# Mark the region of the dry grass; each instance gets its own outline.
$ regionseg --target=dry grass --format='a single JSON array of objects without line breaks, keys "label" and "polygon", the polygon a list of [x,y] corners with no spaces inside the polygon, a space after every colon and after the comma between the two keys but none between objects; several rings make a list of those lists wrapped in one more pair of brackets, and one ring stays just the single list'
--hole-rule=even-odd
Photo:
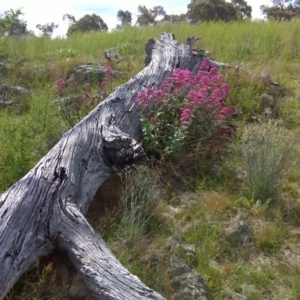
[{"label": "dry grass", "polygon": [[[101,232],[105,230],[105,238],[124,265],[151,287],[171,299],[173,291],[167,272],[167,257],[178,256],[195,270],[204,276],[211,299],[217,300],[232,299],[263,300],[300,299],[300,244],[299,240],[300,208],[299,168],[288,177],[284,174],[276,184],[276,202],[270,202],[263,210],[250,196],[244,204],[239,200],[245,182],[236,176],[237,162],[241,162],[240,156],[228,161],[226,155],[220,155],[221,165],[203,158],[203,153],[199,151],[189,156],[181,157],[182,162],[190,164],[180,169],[177,165],[157,165],[160,174],[155,174],[162,190],[162,196],[141,224],[141,229],[130,244],[123,241],[130,240],[131,231],[121,235],[120,219],[121,205],[117,206],[95,222],[95,228]],[[268,72],[287,92],[278,116],[284,121],[280,126],[293,131],[299,127],[299,101],[300,93],[298,76],[300,71],[298,46],[300,42],[299,19],[291,22],[270,22],[266,23],[250,22],[230,23],[201,23],[191,26],[187,24],[167,24],[145,28],[134,28],[108,34],[97,34],[75,35],[69,39],[42,40],[34,38],[18,43],[12,40],[1,50],[1,57],[9,56],[9,76],[0,73],[1,82],[22,85],[31,90],[32,96],[29,109],[18,115],[8,111],[0,111],[0,190],[3,191],[28,171],[49,149],[66,129],[65,121],[51,101],[55,99],[55,79],[61,77],[66,79],[74,67],[91,60],[106,65],[103,54],[106,48],[117,47],[123,57],[122,62],[111,65],[122,74],[112,82],[111,89],[127,81],[143,68],[144,45],[150,36],[158,38],[162,31],[173,32],[180,43],[196,33],[202,34],[202,39],[195,46],[210,51],[214,59],[236,65],[242,64],[243,72],[238,73],[229,71],[225,73],[230,89],[229,103],[238,106],[243,112],[234,123],[242,132],[248,119],[260,113],[258,105],[260,94],[265,92],[266,86],[257,81],[258,75]],[[56,283],[55,267],[51,270],[45,266],[45,272],[33,266],[7,296],[7,300],[18,299],[59,300],[68,299],[67,288]],[[232,249],[227,240],[227,235],[239,221],[244,221],[252,227],[255,237],[255,245],[245,249]],[[195,257],[188,257],[179,245],[189,245],[195,248]],[[140,180],[137,190],[147,192],[144,186],[153,184],[146,177],[146,181]],[[45,293],[51,287],[53,291],[52,298],[46,298]],[[138,211],[146,208],[146,201],[138,204]],[[239,136],[234,142],[233,148],[239,147]],[[136,229],[138,225],[131,221],[131,228]],[[278,141],[280,147],[286,148],[286,144]],[[170,240],[177,242],[170,248]],[[268,151],[274,151],[273,145]]]}]

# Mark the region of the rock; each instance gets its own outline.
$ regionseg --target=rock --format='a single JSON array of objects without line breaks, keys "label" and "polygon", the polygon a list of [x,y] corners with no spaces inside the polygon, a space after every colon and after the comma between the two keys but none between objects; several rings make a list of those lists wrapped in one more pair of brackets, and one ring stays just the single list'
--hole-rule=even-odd
[{"label": "rock", "polygon": [[171,237],[169,237],[165,247],[166,250],[170,251],[179,246],[179,243],[176,241]]},{"label": "rock", "polygon": [[170,267],[168,271],[170,278],[172,278],[171,283],[175,291],[173,298],[177,300],[207,300],[208,298],[203,278],[195,272],[188,266],[176,257],[170,258]]},{"label": "rock", "polygon": [[262,111],[267,108],[274,109],[276,105],[276,103],[275,99],[272,95],[265,93],[263,93],[260,97],[259,103],[259,107],[260,111]]},{"label": "rock", "polygon": [[4,75],[8,73],[8,69],[6,65],[2,63],[0,63],[0,74],[4,74]]},{"label": "rock", "polygon": [[0,109],[9,107],[13,106],[19,108],[19,112],[25,112],[29,107],[29,101],[30,91],[27,89],[23,87],[17,86],[13,87],[8,84],[5,83],[0,85]]},{"label": "rock", "polygon": [[277,99],[277,98],[285,96],[287,93],[288,95],[288,90],[286,90],[278,85],[278,86],[271,85],[268,90],[268,94],[271,95]]},{"label": "rock", "polygon": [[122,58],[121,56],[115,48],[110,48],[105,51],[105,58],[109,61],[115,61],[119,62]]},{"label": "rock", "polygon": [[193,272],[188,272],[177,276],[172,279],[172,284],[175,289],[178,291],[174,294],[174,298],[180,300],[204,300],[208,299],[206,291],[204,287],[204,283],[203,279],[200,275]]},{"label": "rock", "polygon": [[174,299],[179,300],[206,300],[208,299],[205,291],[203,294],[203,292],[198,290],[195,287],[194,289],[184,288],[184,289],[174,295]]},{"label": "rock", "polygon": [[179,276],[183,274],[192,272],[191,268],[184,263],[178,258],[176,257],[172,257],[170,260],[170,265],[169,274],[173,277]]},{"label": "rock", "polygon": [[0,94],[3,95],[8,95],[10,93],[11,89],[11,88],[9,84],[1,84],[0,87]]},{"label": "rock", "polygon": [[196,254],[195,247],[192,245],[184,245],[182,246],[185,252],[187,257],[195,256]]},{"label": "rock", "polygon": [[19,86],[15,86],[12,91],[13,91],[14,94],[25,96],[29,96],[30,92],[30,91],[23,87]]},{"label": "rock", "polygon": [[268,107],[264,109],[262,113],[262,116],[266,119],[270,119],[272,116],[272,109]]},{"label": "rock", "polygon": [[168,209],[171,214],[174,215],[175,213],[175,215],[180,213],[182,209],[177,207],[174,207],[170,205],[168,205]]},{"label": "rock", "polygon": [[0,96],[0,109],[3,108],[5,108],[13,105],[14,103],[14,101],[3,101]]},{"label": "rock", "polygon": [[229,294],[225,296],[227,297],[223,299],[225,299],[228,300],[226,299],[230,300],[228,299],[233,300],[247,300],[246,296],[243,295],[232,291],[226,293]]},{"label": "rock", "polygon": [[280,84],[272,79],[270,74],[268,73],[263,73],[258,76],[258,81],[260,84],[268,86],[269,85],[275,86],[279,86]]},{"label": "rock", "polygon": [[84,64],[79,66],[75,68],[67,80],[66,79],[67,84],[74,84],[79,83],[81,84],[85,82],[89,83],[94,82],[102,82],[105,77],[106,73],[105,67],[101,66],[100,64],[91,62],[89,61]]},{"label": "rock", "polygon": [[1,84],[0,87],[0,109],[3,108],[5,108],[9,106],[13,105],[14,101],[8,101],[8,99],[7,98],[11,90],[11,89],[10,85],[6,84]]},{"label": "rock", "polygon": [[230,245],[234,248],[241,248],[248,247],[253,245],[255,240],[254,238],[254,234],[252,228],[246,223],[242,221],[240,221],[237,225],[235,230],[230,233],[227,238]]},{"label": "rock", "polygon": [[[261,94],[258,104],[261,113],[263,118],[269,119],[270,118],[274,115],[278,115],[282,102],[283,102],[283,98],[290,94],[290,92],[287,88],[281,87],[279,83],[271,79],[270,74],[262,74],[262,75],[258,77],[258,84],[265,89],[265,93]],[[259,119],[259,121],[263,121],[261,120]]]},{"label": "rock", "polygon": [[1,84],[0,87],[0,93],[1,97],[3,97],[7,98],[9,95],[14,96],[25,96],[25,97],[30,95],[30,91],[24,87],[18,86],[13,87],[8,84]]}]

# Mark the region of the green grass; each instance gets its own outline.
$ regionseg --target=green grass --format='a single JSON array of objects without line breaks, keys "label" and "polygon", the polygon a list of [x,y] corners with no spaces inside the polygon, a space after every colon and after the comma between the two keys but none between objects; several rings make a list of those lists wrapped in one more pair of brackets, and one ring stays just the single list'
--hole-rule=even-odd
[{"label": "green grass", "polygon": [[[174,178],[170,166],[159,164],[151,170],[152,174],[141,179],[135,188],[139,193],[134,194],[131,183],[126,186],[126,192],[135,201],[139,197],[138,211],[147,210],[140,223],[133,214],[128,220],[129,210],[122,215],[123,200],[107,215],[106,224],[97,224],[97,220],[90,220],[100,231],[122,263],[148,285],[170,299],[175,294],[168,271],[168,260],[175,255],[204,277],[210,299],[232,299],[238,294],[248,299],[300,299],[300,258],[299,254],[300,194],[300,174],[298,164],[293,164],[293,173],[286,175],[276,186],[276,201],[269,202],[263,207],[252,197],[255,188],[247,183],[244,177],[238,178],[237,171],[239,167],[244,171],[245,159],[238,150],[240,146],[240,139],[253,115],[260,117],[261,112],[258,104],[260,97],[268,88],[256,78],[267,72],[273,80],[280,82],[284,100],[280,100],[280,107],[275,117],[280,121],[280,126],[293,135],[299,131],[300,65],[300,20],[288,22],[269,22],[199,23],[194,25],[167,23],[155,26],[142,28],[135,27],[109,33],[76,34],[67,39],[57,38],[52,40],[33,37],[17,40],[0,38],[0,62],[7,66],[8,72],[0,73],[0,83],[23,86],[31,91],[28,102],[19,102],[17,109],[0,110],[0,191],[2,192],[27,173],[51,148],[70,126],[53,102],[56,98],[55,81],[59,78],[66,79],[75,67],[88,61],[109,65],[122,74],[115,78],[107,89],[102,91],[105,95],[143,69],[144,45],[151,36],[157,40],[162,32],[172,32],[180,43],[184,43],[189,36],[202,36],[195,46],[209,51],[214,60],[228,63],[234,66],[241,65],[242,73],[231,70],[224,71],[230,90],[228,102],[238,107],[243,113],[232,120],[237,128],[237,137],[231,141],[230,150],[220,161],[217,170],[213,168],[214,161],[206,161],[195,154],[194,166],[192,175],[185,169],[185,177]],[[29,299],[31,294],[38,299],[43,299],[43,293],[53,282],[55,275],[48,266],[40,280],[31,274],[36,272],[34,267],[22,277],[7,299]],[[234,249],[227,240],[228,231],[239,221],[244,221],[253,228],[255,239],[253,247],[242,249]],[[107,63],[104,57],[105,49],[116,47],[123,58],[119,63]],[[154,192],[147,188],[151,183],[160,193],[160,199],[149,209],[149,202]],[[90,92],[94,94],[102,89],[96,84],[91,84],[89,89],[78,85],[76,93]],[[185,244],[195,247],[195,254],[191,256],[186,255]],[[283,152],[284,139],[278,139],[279,158]],[[265,172],[265,166],[257,160],[250,162],[249,169],[257,163]],[[78,112],[82,118],[94,105],[92,105]],[[259,167],[255,167],[252,171],[256,179]],[[245,195],[247,189],[247,197],[241,202],[241,196]],[[62,295],[52,299],[67,299]],[[297,137],[289,143],[297,144]],[[170,239],[176,246],[169,247]],[[268,150],[271,156],[275,146]],[[268,176],[258,182],[267,182]],[[192,181],[196,184],[190,185],[184,183]]]}]

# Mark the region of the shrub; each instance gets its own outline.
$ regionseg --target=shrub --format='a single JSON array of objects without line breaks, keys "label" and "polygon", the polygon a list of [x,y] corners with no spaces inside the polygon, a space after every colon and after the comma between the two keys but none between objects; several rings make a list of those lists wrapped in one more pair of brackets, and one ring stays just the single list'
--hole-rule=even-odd
[{"label": "shrub", "polygon": [[142,119],[143,145],[147,152],[158,158],[162,158],[167,160],[177,153],[183,152],[187,147],[191,147],[208,136],[219,123],[235,111],[235,107],[226,107],[226,101],[228,94],[228,86],[225,82],[223,74],[218,74],[217,68],[211,67],[209,60],[205,59],[202,63],[198,73],[194,75],[187,70],[176,69],[171,77],[162,82],[162,89],[154,91],[151,87],[145,92],[138,93],[137,102],[142,112]]},{"label": "shrub", "polygon": [[78,55],[78,51],[71,48],[67,49],[60,49],[55,51],[56,56],[63,59],[67,59],[72,58]]},{"label": "shrub", "polygon": [[244,165],[245,174],[244,183],[244,192],[246,197],[255,201],[259,200],[263,204],[270,199],[276,199],[282,182],[290,173],[295,165],[296,156],[295,139],[287,129],[280,127],[278,123],[270,121],[266,123],[250,125],[246,127],[242,136],[242,158]]},{"label": "shrub", "polygon": [[[115,72],[110,66],[105,66],[105,75],[103,79],[99,82],[98,78],[90,78],[89,84],[87,85],[90,89],[90,92],[86,92],[85,88],[77,83],[69,84],[71,83],[61,78],[56,79],[56,83],[55,87],[58,98],[53,102],[58,104],[60,113],[63,118],[66,122],[69,127],[72,127],[78,122],[96,105],[103,100],[108,96],[108,86],[113,79]],[[92,90],[92,86],[95,80],[98,90],[96,94],[93,95]]]},{"label": "shrub", "polygon": [[260,249],[264,251],[270,251],[274,250],[279,249],[282,245],[286,236],[286,233],[284,229],[276,224],[277,223],[272,223],[262,222],[259,227],[255,236],[256,244],[259,248]]}]

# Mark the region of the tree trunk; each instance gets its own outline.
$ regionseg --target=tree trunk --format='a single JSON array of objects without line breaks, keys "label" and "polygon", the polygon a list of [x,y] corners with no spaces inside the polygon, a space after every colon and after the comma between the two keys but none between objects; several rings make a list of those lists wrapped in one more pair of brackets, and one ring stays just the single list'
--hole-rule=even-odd
[{"label": "tree trunk", "polygon": [[122,266],[112,253],[99,234],[94,231],[84,216],[97,190],[107,178],[128,165],[142,160],[145,154],[141,147],[137,142],[140,138],[140,121],[139,111],[135,102],[138,92],[147,88],[158,89],[165,78],[169,77],[176,68],[187,69],[197,71],[204,56],[202,54],[192,55],[192,46],[197,38],[189,38],[185,44],[179,45],[172,34],[163,33],[159,41],[149,40],[146,45],[146,67],[128,82],[120,86],[104,101],[99,104],[93,111],[74,127],[63,135],[61,139],[44,158],[42,158],[32,170],[0,196],[0,299],[3,299],[9,290],[26,270],[39,258],[49,254],[57,247],[66,251],[75,267],[96,299],[164,299],[163,297],[146,286],[135,276]]}]

